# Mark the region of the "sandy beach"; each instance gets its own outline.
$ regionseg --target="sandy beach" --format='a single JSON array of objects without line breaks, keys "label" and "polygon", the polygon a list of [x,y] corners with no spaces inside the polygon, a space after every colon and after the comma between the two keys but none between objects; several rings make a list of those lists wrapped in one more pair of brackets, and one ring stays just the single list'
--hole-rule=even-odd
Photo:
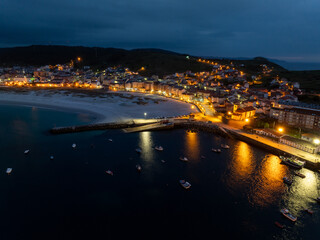
[{"label": "sandy beach", "polygon": [[[96,117],[96,122],[109,122],[122,120],[126,120],[134,118],[145,118],[166,117],[188,114],[197,110],[191,109],[191,105],[180,101],[155,95],[137,93],[117,92],[108,92],[102,91],[96,92],[92,91],[72,90],[59,90],[55,89],[35,90],[28,89],[24,90],[16,89],[1,89],[0,94],[0,104],[12,104],[19,105],[40,107],[59,110],[69,112],[77,112],[94,114]],[[145,117],[144,113],[148,114]]]}]

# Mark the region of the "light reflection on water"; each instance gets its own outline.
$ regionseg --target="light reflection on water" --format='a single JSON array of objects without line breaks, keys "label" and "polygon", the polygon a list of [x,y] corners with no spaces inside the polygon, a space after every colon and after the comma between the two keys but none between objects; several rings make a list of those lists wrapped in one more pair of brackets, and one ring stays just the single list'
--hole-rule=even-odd
[{"label": "light reflection on water", "polygon": [[140,132],[139,135],[139,146],[142,150],[141,157],[143,161],[147,162],[151,162],[153,161],[154,153],[153,145],[153,141],[152,137],[151,132],[147,131],[143,132]]},{"label": "light reflection on water", "polygon": [[186,132],[185,137],[185,147],[186,157],[194,161],[199,161],[199,157],[200,145],[199,141],[200,141],[198,137],[198,133],[194,132]]},{"label": "light reflection on water", "polygon": [[261,206],[266,206],[271,204],[278,200],[279,194],[283,193],[285,189],[284,185],[282,180],[286,173],[286,166],[280,164],[280,160],[277,156],[271,155],[267,155],[262,161],[260,170],[259,167],[257,173],[254,178],[253,190],[247,194],[251,194],[252,202]]},{"label": "light reflection on water", "polygon": [[232,147],[234,148],[232,152],[232,161],[230,164],[231,175],[230,179],[229,184],[237,189],[237,185],[240,185],[249,180],[252,173],[253,173],[254,167],[254,163],[252,157],[252,150],[249,145],[244,142],[240,141],[239,141]]}]

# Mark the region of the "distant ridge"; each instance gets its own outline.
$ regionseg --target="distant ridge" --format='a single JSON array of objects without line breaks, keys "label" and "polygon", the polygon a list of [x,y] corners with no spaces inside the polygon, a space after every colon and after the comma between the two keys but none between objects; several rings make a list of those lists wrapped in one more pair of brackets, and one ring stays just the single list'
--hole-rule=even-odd
[{"label": "distant ridge", "polygon": [[182,54],[160,49],[136,49],[128,50],[116,48],[87,47],[77,46],[43,45],[31,45],[33,46],[6,48],[0,48],[0,66],[11,66],[16,65],[29,66],[27,65],[37,66],[46,65],[63,64],[77,59],[77,57],[81,57],[82,60],[80,65],[89,65],[99,69],[109,66],[120,66],[128,67],[134,71],[138,71],[142,66],[146,70],[140,73],[143,75],[150,75],[154,74],[161,75],[169,74],[177,72],[183,72],[190,70],[195,72],[200,71],[206,71],[211,70],[210,66],[196,61],[197,58],[186,59],[186,54]]}]

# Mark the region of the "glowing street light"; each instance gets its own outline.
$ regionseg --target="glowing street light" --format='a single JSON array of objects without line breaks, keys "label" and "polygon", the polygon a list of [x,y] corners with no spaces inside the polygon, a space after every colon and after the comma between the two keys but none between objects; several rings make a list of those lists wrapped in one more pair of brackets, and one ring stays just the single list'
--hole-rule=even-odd
[{"label": "glowing street light", "polygon": [[248,117],[247,119],[246,117],[245,122],[247,122],[248,124],[249,120]]},{"label": "glowing street light", "polygon": [[320,140],[319,139],[315,139],[313,140],[314,144],[318,144],[316,145],[320,144]]},{"label": "glowing street light", "polygon": [[281,133],[285,130],[281,127],[277,129],[279,130],[278,131]]},{"label": "glowing street light", "polygon": [[145,111],[144,116],[147,116],[147,113]]},{"label": "glowing street light", "polygon": [[81,61],[81,57],[79,57],[77,59],[79,63]]},{"label": "glowing street light", "polygon": [[196,108],[192,105],[191,108],[192,109]]}]

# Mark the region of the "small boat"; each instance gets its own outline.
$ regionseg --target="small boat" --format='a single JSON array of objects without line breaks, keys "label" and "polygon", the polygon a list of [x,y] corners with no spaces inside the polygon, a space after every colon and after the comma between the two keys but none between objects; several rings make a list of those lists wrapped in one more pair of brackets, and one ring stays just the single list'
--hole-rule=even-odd
[{"label": "small boat", "polygon": [[319,204],[320,202],[320,197],[316,198],[316,200]]},{"label": "small boat", "polygon": [[165,160],[161,160],[162,163],[165,163]]},{"label": "small boat", "polygon": [[155,150],[162,151],[163,151],[163,147],[161,146],[157,146],[156,145]]},{"label": "small boat", "polygon": [[11,168],[7,168],[6,173],[9,174],[11,173],[13,169]]},{"label": "small boat", "polygon": [[281,209],[280,211],[282,214],[284,216],[290,220],[294,222],[296,222],[297,219],[298,218],[289,213],[289,210],[284,208],[285,209]]},{"label": "small boat", "polygon": [[201,154],[201,159],[205,159],[206,157],[202,155]]},{"label": "small boat", "polygon": [[221,144],[221,148],[228,149],[230,148],[230,146],[226,144]]},{"label": "small boat", "polygon": [[189,189],[191,186],[192,185],[188,182],[184,180],[179,180],[180,185],[184,188],[187,189]]},{"label": "small boat", "polygon": [[276,226],[282,229],[284,228],[284,225],[283,225],[276,221],[275,224]]},{"label": "small boat", "polygon": [[306,212],[312,215],[313,213],[313,211],[309,209],[305,209],[305,213]]},{"label": "small boat", "polygon": [[54,156],[50,156],[50,159],[53,160],[54,158]]},{"label": "small boat", "polygon": [[24,151],[24,154],[27,154],[31,151],[28,149]]},{"label": "small boat", "polygon": [[108,139],[109,143],[110,142],[114,141],[112,139]]},{"label": "small boat", "polygon": [[222,152],[221,151],[221,149],[214,149],[213,147],[212,151],[218,153]]},{"label": "small boat", "polygon": [[110,170],[108,170],[105,172],[109,175],[113,176],[113,172]]},{"label": "small boat", "polygon": [[76,144],[74,144],[76,143],[72,144],[72,148],[76,148]]},{"label": "small boat", "polygon": [[284,184],[285,183],[289,185],[293,184],[292,183],[292,180],[286,177],[283,177]]},{"label": "small boat", "polygon": [[138,163],[136,166],[137,171],[140,172],[141,172],[142,168]]},{"label": "small boat", "polygon": [[297,169],[300,169],[304,167],[306,163],[307,162],[299,160],[296,158],[292,157],[288,157],[280,156],[279,158],[281,159],[281,163],[282,163]]},{"label": "small boat", "polygon": [[141,148],[138,148],[134,150],[138,153],[141,153],[142,152]]},{"label": "small boat", "polygon": [[180,157],[179,159],[182,161],[186,162],[190,161],[185,157]]},{"label": "small boat", "polygon": [[299,172],[294,172],[295,175],[301,177],[301,178],[305,178],[306,176],[303,174]]}]

